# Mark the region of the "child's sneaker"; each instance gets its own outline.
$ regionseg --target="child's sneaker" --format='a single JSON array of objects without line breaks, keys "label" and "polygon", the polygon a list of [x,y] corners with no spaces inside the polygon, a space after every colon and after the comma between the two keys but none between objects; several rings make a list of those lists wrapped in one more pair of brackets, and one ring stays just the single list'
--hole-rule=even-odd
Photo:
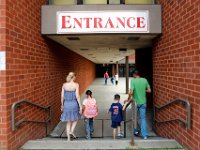
[{"label": "child's sneaker", "polygon": [[119,133],[117,137],[120,138],[122,138],[124,135],[121,133]]},{"label": "child's sneaker", "polygon": [[86,136],[87,141],[88,140],[91,140],[91,137]]},{"label": "child's sneaker", "polygon": [[134,129],[134,134],[135,136],[139,136],[139,130],[138,129]]}]

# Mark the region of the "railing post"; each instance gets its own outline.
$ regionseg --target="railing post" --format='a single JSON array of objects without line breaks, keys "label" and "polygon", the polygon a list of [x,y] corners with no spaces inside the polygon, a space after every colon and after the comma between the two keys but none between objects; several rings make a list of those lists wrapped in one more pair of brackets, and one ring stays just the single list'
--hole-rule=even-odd
[{"label": "railing post", "polygon": [[77,0],[77,5],[82,5],[83,4],[83,0]]},{"label": "railing post", "polygon": [[120,0],[120,4],[125,4],[125,0]]},{"label": "railing post", "polygon": [[124,138],[126,138],[126,111],[124,109],[123,114],[124,126]]},{"label": "railing post", "polygon": [[137,109],[137,105],[135,101],[133,102],[134,104],[134,129],[137,129],[138,128],[137,123],[137,113],[138,113]]},{"label": "railing post", "polygon": [[50,5],[52,5],[52,0],[47,0],[47,4]]},{"label": "railing post", "polygon": [[48,122],[46,122],[45,125],[46,133],[46,137],[48,134]]},{"label": "railing post", "polygon": [[102,136],[104,139],[104,120],[102,118]]},{"label": "railing post", "polygon": [[156,106],[154,104],[153,109],[153,130],[156,130],[156,126],[155,128],[156,124]]},{"label": "railing post", "polygon": [[126,65],[125,63],[126,69],[126,94],[130,93],[129,92],[129,56],[127,56],[125,57],[125,61]]},{"label": "railing post", "polygon": [[187,126],[189,130],[191,127],[191,123],[190,125],[191,119],[191,106],[189,102],[187,104],[187,114],[188,112],[187,117]]},{"label": "railing post", "polygon": [[15,129],[15,105],[12,105],[11,112],[11,123],[12,131],[16,130]]},{"label": "railing post", "polygon": [[[135,116],[134,111],[135,104],[132,102],[131,105],[132,114],[131,121],[132,119],[131,124],[131,145],[134,145],[134,133],[133,135],[134,131],[134,126],[135,128],[134,119],[132,118],[135,118],[134,114]],[[136,121],[135,120],[135,122],[136,122]]]},{"label": "railing post", "polygon": [[124,121],[124,138],[126,138],[126,121]]}]

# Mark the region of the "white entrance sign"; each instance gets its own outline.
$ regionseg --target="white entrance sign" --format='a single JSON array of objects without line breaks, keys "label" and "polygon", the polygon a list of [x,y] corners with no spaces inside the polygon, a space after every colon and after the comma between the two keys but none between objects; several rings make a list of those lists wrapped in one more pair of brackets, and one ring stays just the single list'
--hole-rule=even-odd
[{"label": "white entrance sign", "polygon": [[5,51],[0,51],[0,70],[5,70],[6,68],[6,62]]},{"label": "white entrance sign", "polygon": [[88,11],[74,12],[60,11],[58,12],[57,13],[57,33],[59,34],[63,34],[84,33],[148,33],[149,31],[149,12],[147,11],[120,11],[116,12],[112,11]]}]

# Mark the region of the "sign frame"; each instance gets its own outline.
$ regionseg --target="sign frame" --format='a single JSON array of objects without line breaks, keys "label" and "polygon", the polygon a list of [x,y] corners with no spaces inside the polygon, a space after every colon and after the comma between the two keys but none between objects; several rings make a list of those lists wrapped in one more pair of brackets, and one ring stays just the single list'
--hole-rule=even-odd
[{"label": "sign frame", "polygon": [[149,33],[149,11],[147,10],[129,10],[127,11],[58,11],[57,14],[57,34],[84,34],[103,33]]}]

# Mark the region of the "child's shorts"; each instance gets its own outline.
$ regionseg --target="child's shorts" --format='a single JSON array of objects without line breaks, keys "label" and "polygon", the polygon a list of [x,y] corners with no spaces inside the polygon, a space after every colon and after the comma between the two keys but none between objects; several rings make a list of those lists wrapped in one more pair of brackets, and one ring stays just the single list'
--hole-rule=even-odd
[{"label": "child's shorts", "polygon": [[111,127],[114,128],[118,128],[116,127],[121,126],[121,122],[118,122],[112,121]]}]

